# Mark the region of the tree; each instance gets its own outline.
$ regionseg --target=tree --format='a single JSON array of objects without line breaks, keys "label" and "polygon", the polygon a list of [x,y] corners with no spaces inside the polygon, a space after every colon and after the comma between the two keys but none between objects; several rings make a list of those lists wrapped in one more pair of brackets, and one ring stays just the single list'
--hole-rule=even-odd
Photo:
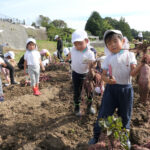
[{"label": "tree", "polygon": [[39,25],[47,28],[49,24],[51,21],[49,17],[46,17],[42,15],[39,15],[38,19],[37,20],[37,24]]},{"label": "tree", "polygon": [[107,19],[106,21],[104,18],[103,23],[103,28],[102,33],[104,36],[105,31],[110,29],[114,29],[113,28],[109,23]]},{"label": "tree", "polygon": [[131,33],[134,38],[136,39],[138,35],[138,31],[134,29],[131,29]]},{"label": "tree", "polygon": [[118,30],[121,30],[123,35],[125,36],[130,40],[132,40],[133,37],[132,36],[130,27],[128,23],[126,21],[125,23],[125,18],[121,17],[118,25]]},{"label": "tree", "polygon": [[52,20],[52,24],[57,28],[67,28],[67,24],[62,20],[54,20],[53,22]]},{"label": "tree", "polygon": [[102,29],[103,23],[103,21],[101,17],[98,12],[94,11],[91,15],[87,21],[86,25],[85,26],[85,30],[86,30],[90,32],[91,32],[92,35],[99,36],[101,39],[103,35],[102,36],[102,31],[103,27]]},{"label": "tree", "polygon": [[36,23],[34,22],[32,22],[31,26],[32,26],[36,27]]},{"label": "tree", "polygon": [[119,21],[117,21],[117,20],[110,17],[107,17],[103,20],[107,20],[107,22],[114,28],[112,29],[117,29],[118,27]]}]

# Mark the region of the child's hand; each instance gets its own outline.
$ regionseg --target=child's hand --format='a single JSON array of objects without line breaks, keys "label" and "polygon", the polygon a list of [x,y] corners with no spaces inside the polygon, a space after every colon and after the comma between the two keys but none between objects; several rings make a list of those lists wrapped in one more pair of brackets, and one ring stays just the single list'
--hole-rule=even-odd
[{"label": "child's hand", "polygon": [[109,79],[108,84],[116,84],[116,81],[114,77],[113,76]]}]

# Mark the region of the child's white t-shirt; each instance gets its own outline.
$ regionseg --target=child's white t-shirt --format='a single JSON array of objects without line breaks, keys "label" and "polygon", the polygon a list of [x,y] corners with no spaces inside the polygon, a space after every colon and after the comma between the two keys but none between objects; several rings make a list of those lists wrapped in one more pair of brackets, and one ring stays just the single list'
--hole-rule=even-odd
[{"label": "child's white t-shirt", "polygon": [[30,50],[32,51],[27,50],[24,56],[24,59],[27,61],[27,65],[39,65],[40,64],[40,60],[41,58],[40,53],[36,50]]},{"label": "child's white t-shirt", "polygon": [[75,49],[77,48],[73,47],[70,52],[71,54],[71,60],[72,60],[71,64],[72,70],[80,74],[83,74],[88,72],[89,71],[88,67],[88,63],[83,62],[86,60],[84,59],[94,61],[95,59],[94,53],[89,49],[85,50],[87,51],[80,51]]},{"label": "child's white t-shirt", "polygon": [[129,52],[128,50],[121,50],[119,53],[110,55],[106,57],[106,58],[102,64],[102,69],[107,70],[109,70],[109,65],[111,65],[112,71],[112,77],[113,75],[115,79],[117,83],[117,84],[121,84],[123,85],[127,84],[131,84],[131,81],[132,79],[130,75],[131,68],[130,67],[131,64],[137,64],[137,61],[133,52]]},{"label": "child's white t-shirt", "polygon": [[[0,57],[0,63],[5,63],[3,59]],[[2,66],[0,66],[0,71],[1,73]]]}]

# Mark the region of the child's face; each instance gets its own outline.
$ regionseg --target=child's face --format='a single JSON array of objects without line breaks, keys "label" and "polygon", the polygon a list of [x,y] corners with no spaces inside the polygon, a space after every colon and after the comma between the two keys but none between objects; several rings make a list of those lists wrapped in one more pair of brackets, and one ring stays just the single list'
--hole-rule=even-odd
[{"label": "child's face", "polygon": [[29,42],[27,46],[27,49],[29,50],[33,50],[37,47],[36,46],[33,42]]},{"label": "child's face", "polygon": [[117,53],[120,52],[121,48],[122,49],[124,42],[125,41],[120,39],[116,36],[113,36],[111,40],[107,41],[106,46],[107,44],[107,48],[113,53]]},{"label": "child's face", "polygon": [[83,40],[85,41],[78,41],[74,42],[74,45],[77,50],[82,51],[86,48],[88,43],[88,39]]}]

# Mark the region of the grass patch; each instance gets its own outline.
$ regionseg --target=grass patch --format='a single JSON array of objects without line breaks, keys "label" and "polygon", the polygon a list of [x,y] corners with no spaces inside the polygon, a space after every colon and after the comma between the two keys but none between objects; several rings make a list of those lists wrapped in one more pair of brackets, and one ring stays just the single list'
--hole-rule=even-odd
[{"label": "grass patch", "polygon": [[97,52],[97,55],[98,57],[104,55],[104,47],[97,47],[95,48]]},{"label": "grass patch", "polygon": [[38,49],[39,51],[43,49],[48,49],[51,53],[52,54],[55,50],[56,52],[56,47],[57,43],[53,41],[47,41],[41,40],[37,40]]}]

